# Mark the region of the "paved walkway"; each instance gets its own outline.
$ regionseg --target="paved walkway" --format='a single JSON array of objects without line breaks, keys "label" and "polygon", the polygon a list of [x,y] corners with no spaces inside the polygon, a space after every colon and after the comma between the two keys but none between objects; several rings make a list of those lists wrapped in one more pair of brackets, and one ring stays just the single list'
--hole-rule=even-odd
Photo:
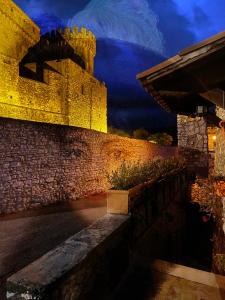
[{"label": "paved walkway", "polygon": [[13,273],[22,268],[55,247],[69,237],[92,223],[97,219],[106,214],[106,194],[102,194],[97,196],[93,196],[86,199],[80,200],[65,204],[59,204],[36,210],[14,214],[8,216],[0,217],[0,278],[3,276],[8,276]]},{"label": "paved walkway", "polygon": [[141,264],[136,264],[132,271],[120,287],[112,299],[115,300],[122,300],[126,299],[133,300],[206,300],[225,300],[225,277],[211,273],[163,261],[157,259],[153,264],[149,264],[149,261],[144,260]]}]

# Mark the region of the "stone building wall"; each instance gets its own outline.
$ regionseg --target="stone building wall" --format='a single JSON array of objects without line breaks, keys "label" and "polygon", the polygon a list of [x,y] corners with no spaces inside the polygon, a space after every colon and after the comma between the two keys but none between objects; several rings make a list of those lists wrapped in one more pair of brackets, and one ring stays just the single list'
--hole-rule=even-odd
[{"label": "stone building wall", "polygon": [[[225,130],[221,128],[217,132],[216,138],[215,157],[214,163],[215,175],[224,177],[225,175]],[[217,106],[216,109],[216,114],[221,120],[225,120],[225,110],[222,108]]]},{"label": "stone building wall", "polygon": [[123,160],[131,162],[138,161],[142,162],[147,161],[157,156],[168,157],[176,154],[176,148],[172,147],[163,147],[152,144],[146,141],[136,140],[79,128],[49,124],[38,123],[25,121],[0,118],[0,164],[1,168],[0,177],[0,213],[9,213],[50,204],[55,202],[73,200],[86,195],[105,191],[109,186],[106,177],[106,173],[119,166]]},{"label": "stone building wall", "polygon": [[207,121],[202,117],[193,117],[181,115],[177,116],[178,140],[178,145],[181,153],[187,160],[190,170],[193,171],[199,175],[208,175],[208,142],[207,125]]},{"label": "stone building wall", "polygon": [[[1,84],[0,97],[0,117],[33,121],[75,126],[84,128],[93,129],[103,132],[107,132],[107,93],[105,84],[100,82],[93,76],[94,60],[96,49],[96,41],[94,35],[82,27],[80,31],[75,27],[72,32],[68,27],[64,32],[57,33],[74,49],[76,55],[80,56],[84,60],[85,66],[85,70],[70,59],[66,59],[46,61],[43,73],[44,82],[37,81],[19,76],[19,65],[21,61],[28,52],[30,48],[38,43],[40,39],[39,28],[10,0],[0,0],[0,80]],[[36,70],[36,63],[29,63],[29,69]]]},{"label": "stone building wall", "polygon": [[216,106],[216,114],[221,120],[225,120],[225,109],[221,108],[223,107]]},{"label": "stone building wall", "polygon": [[217,135],[215,151],[214,170],[216,176],[220,176],[224,177],[225,175],[225,130],[223,129],[219,129]]}]

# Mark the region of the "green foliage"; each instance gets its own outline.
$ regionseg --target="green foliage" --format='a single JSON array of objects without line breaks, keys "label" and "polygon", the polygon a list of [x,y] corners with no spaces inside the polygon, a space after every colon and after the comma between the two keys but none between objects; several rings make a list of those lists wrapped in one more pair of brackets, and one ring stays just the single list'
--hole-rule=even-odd
[{"label": "green foliage", "polygon": [[149,135],[148,140],[150,142],[162,145],[172,145],[173,139],[174,138],[170,135],[166,133],[157,133]]},{"label": "green foliage", "polygon": [[115,128],[111,126],[109,126],[107,131],[109,132],[107,133],[118,135],[124,137],[131,137],[130,133],[120,129]]},{"label": "green foliage", "polygon": [[142,128],[141,128],[134,130],[132,136],[130,133],[120,129],[110,126],[108,128],[108,133],[121,136],[130,138],[132,137],[136,139],[148,140],[148,141],[156,144],[165,145],[171,145],[173,141],[173,137],[166,133],[160,133],[150,134],[146,129]]},{"label": "green foliage", "polygon": [[219,274],[224,275],[225,273],[225,254],[215,254],[213,258],[215,264],[219,272]]},{"label": "green foliage", "polygon": [[144,128],[140,128],[135,130],[134,129],[133,136],[135,139],[140,139],[147,140],[148,136],[149,136],[149,132],[145,129]]},{"label": "green foliage", "polygon": [[161,176],[166,174],[171,171],[180,168],[185,165],[183,160],[174,157],[165,160],[161,159],[153,160],[147,163],[141,164],[137,162],[131,165],[124,161],[117,170],[113,171],[112,174],[108,174],[108,180],[114,190],[127,190],[139,184],[150,180],[159,178]]}]

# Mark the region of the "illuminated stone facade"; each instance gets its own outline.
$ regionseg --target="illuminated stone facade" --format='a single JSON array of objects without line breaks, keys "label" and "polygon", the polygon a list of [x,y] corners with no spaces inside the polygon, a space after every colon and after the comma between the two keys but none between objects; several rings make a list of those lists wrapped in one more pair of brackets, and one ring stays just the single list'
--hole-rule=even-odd
[{"label": "illuminated stone facade", "polygon": [[207,153],[208,151],[208,139],[207,128],[207,124],[206,120],[202,117],[192,117],[183,115],[179,115],[177,116],[178,138],[178,144],[180,147],[184,147],[194,149],[199,151],[203,153]]},{"label": "illuminated stone facade", "polygon": [[[224,128],[219,128],[217,131],[216,138],[215,157],[214,165],[215,167],[215,175],[224,177],[225,175],[225,133]],[[217,106],[216,109],[216,114],[221,120],[225,120],[225,110],[222,108]]]},{"label": "illuminated stone facade", "polygon": [[64,201],[72,201],[88,195],[107,191],[109,184],[106,175],[119,166],[125,160],[131,164],[135,162],[139,161],[144,163],[155,157],[170,157],[177,154],[177,149],[173,147],[165,147],[149,143],[148,141],[136,140],[76,127],[56,125],[9,119],[0,118],[0,164],[1,168],[0,177],[0,214],[9,213],[47,205],[53,203]]},{"label": "illuminated stone facade", "polygon": [[[0,117],[66,125],[92,129],[103,132],[107,132],[107,93],[105,84],[100,82],[93,76],[94,66],[94,57],[96,53],[96,41],[94,35],[83,27],[79,33],[77,26],[72,30],[66,28],[64,32],[59,30],[57,33],[61,39],[56,46],[70,47],[74,51],[73,56],[75,55],[84,63],[83,67],[77,63],[68,55],[64,57],[56,57],[53,59],[47,55],[45,61],[42,61],[42,80],[36,80],[23,75],[20,71],[21,63],[28,54],[31,49],[40,43],[41,47],[45,49],[46,45],[43,46],[43,41],[40,37],[40,29],[10,0],[0,0],[0,81],[1,85],[0,92]],[[24,65],[24,67],[35,75],[39,66],[35,60]],[[49,44],[49,40],[45,39],[46,44]]]},{"label": "illuminated stone facade", "polygon": [[207,122],[204,117],[194,117],[183,115],[177,115],[178,144],[180,153],[185,157],[188,163],[188,168],[192,171],[198,175],[205,176],[208,172],[208,163],[209,159],[208,152],[208,139],[207,126]]}]

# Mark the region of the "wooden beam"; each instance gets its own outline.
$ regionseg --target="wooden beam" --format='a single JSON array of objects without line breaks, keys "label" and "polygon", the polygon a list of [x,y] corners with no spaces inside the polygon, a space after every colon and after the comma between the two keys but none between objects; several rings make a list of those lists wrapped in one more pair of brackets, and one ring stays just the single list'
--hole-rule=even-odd
[{"label": "wooden beam", "polygon": [[164,61],[157,65],[152,67],[149,69],[138,74],[137,73],[136,79],[141,80],[146,77],[152,74],[162,70],[163,69],[169,66],[174,64],[175,63],[180,61],[181,59],[182,58],[178,55],[172,57],[165,61]]},{"label": "wooden beam", "polygon": [[163,90],[159,90],[158,92],[161,96],[172,97],[178,98],[187,96],[191,93],[184,91],[173,91]]},{"label": "wooden beam", "polygon": [[205,40],[190,47],[186,48],[179,52],[179,55],[183,56],[189,53],[211,44],[212,45],[213,43],[225,38],[225,31],[223,31]]},{"label": "wooden beam", "polygon": [[199,94],[199,95],[213,103],[223,108],[225,108],[225,92],[222,90],[218,88],[216,89],[210,90],[206,92],[202,93]]}]

